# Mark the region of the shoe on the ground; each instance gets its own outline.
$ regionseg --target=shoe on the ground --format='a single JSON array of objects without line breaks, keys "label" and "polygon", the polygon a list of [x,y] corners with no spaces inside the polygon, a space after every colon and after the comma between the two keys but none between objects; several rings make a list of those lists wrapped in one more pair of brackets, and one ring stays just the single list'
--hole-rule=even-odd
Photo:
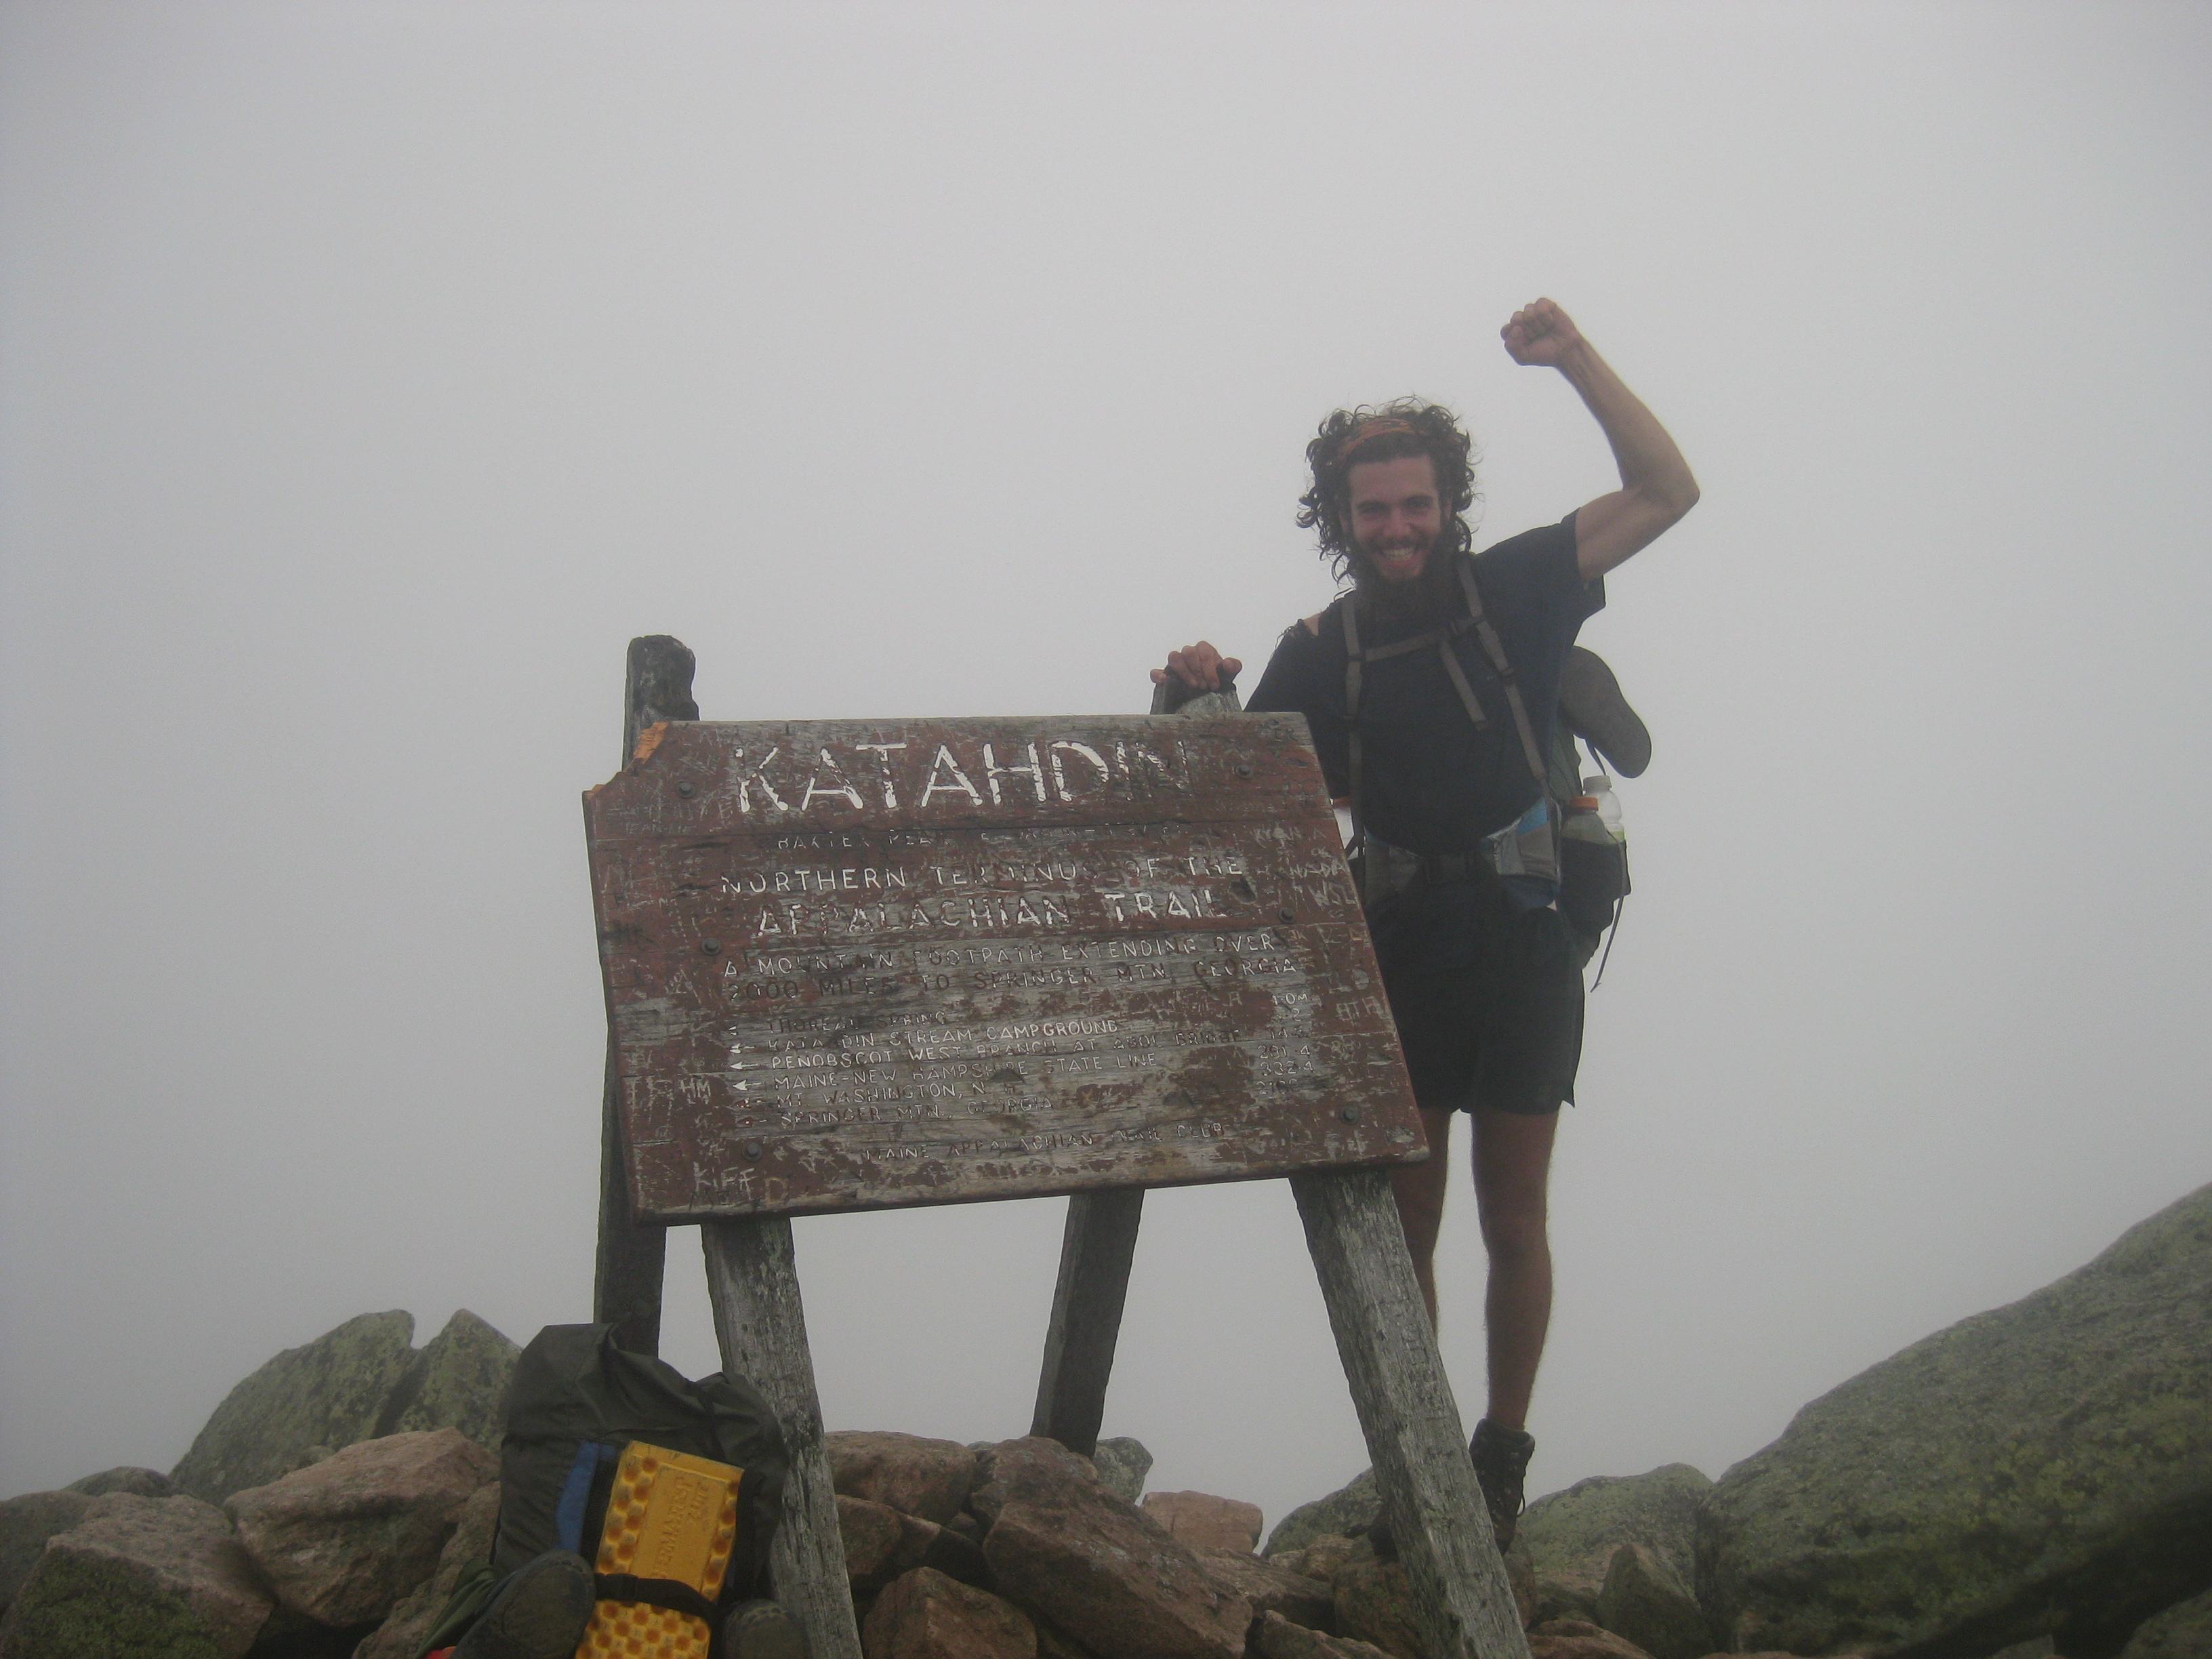
[{"label": "shoe on the ground", "polygon": [[1564,668],[1559,703],[1573,732],[1590,742],[1617,772],[1628,778],[1638,777],[1648,766],[1651,755],[1651,740],[1647,727],[1625,699],[1613,671],[1595,653],[1578,646],[1571,648]]},{"label": "shoe on the ground", "polygon": [[1510,1544],[1525,1504],[1523,1492],[1526,1469],[1534,1448],[1534,1437],[1524,1431],[1508,1430],[1486,1419],[1480,1422],[1468,1448],[1501,1552]]},{"label": "shoe on the ground", "polygon": [[592,1569],[579,1554],[556,1550],[536,1558],[515,1571],[453,1651],[452,1659],[571,1659],[590,1621],[596,1596]]}]

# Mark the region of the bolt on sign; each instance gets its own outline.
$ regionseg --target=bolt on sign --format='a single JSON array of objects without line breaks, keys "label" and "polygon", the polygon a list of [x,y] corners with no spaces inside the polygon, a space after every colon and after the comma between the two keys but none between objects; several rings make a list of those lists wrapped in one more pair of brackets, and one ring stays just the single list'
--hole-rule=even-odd
[{"label": "bolt on sign", "polygon": [[630,766],[585,798],[600,951],[614,1041],[632,1212],[640,1219],[836,1212],[1279,1176],[1297,1170],[1416,1161],[1426,1151],[1319,766],[1297,715],[665,724],[647,731]]}]

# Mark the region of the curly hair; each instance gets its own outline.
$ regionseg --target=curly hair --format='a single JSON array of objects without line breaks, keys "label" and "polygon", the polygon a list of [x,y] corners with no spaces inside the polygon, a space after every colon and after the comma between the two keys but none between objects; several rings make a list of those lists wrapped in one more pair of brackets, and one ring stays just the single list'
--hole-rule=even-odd
[{"label": "curly hair", "polygon": [[1454,547],[1462,553],[1471,550],[1473,531],[1465,515],[1481,498],[1475,482],[1474,447],[1450,410],[1409,396],[1382,405],[1332,411],[1305,450],[1312,483],[1299,500],[1297,525],[1317,531],[1320,551],[1340,580],[1352,567],[1353,545],[1344,524],[1349,501],[1348,475],[1353,465],[1426,453],[1432,461]]}]

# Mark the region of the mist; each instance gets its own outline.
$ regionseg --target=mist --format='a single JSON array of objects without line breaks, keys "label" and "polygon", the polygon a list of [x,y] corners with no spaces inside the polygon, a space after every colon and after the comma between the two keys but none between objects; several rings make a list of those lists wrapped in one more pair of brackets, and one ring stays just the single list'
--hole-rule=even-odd
[{"label": "mist", "polygon": [[[625,641],[665,631],[692,646],[708,720],[1141,712],[1165,651],[1202,636],[1252,663],[1334,590],[1294,513],[1304,442],[1329,409],[1417,392],[1457,408],[1483,453],[1478,546],[1558,519],[1614,482],[1603,439],[1558,375],[1515,367],[1496,337],[1516,306],[1554,297],[1676,436],[1705,491],[1692,516],[1609,580],[1610,605],[1584,629],[1655,733],[1650,772],[1622,787],[1636,885],[1600,989],[1552,1183],[1559,1288],[1529,1492],[1682,1460],[1715,1474],[1774,1437],[1800,1404],[1930,1330],[2045,1284],[2212,1174],[2204,651],[2212,437],[2212,14],[2181,4],[1489,5],[144,3],[14,0],[0,29],[0,1494],[49,1487],[117,1462],[169,1467],[233,1382],[355,1313],[402,1307],[426,1336],[462,1305],[515,1337],[589,1316],[604,1025],[577,796],[617,769]],[[1249,1498],[1273,1521],[1367,1462],[1286,1185],[1271,1181],[1149,1196],[1104,1427],[1154,1451],[1153,1485]],[[798,1221],[799,1268],[828,1425],[994,1439],[1027,1430],[1065,1206],[1051,1200]],[[1480,1414],[1481,1248],[1462,1167],[1439,1251],[1444,1354],[1466,1417]],[[662,1352],[692,1374],[717,1367],[694,1229],[675,1231]]]}]

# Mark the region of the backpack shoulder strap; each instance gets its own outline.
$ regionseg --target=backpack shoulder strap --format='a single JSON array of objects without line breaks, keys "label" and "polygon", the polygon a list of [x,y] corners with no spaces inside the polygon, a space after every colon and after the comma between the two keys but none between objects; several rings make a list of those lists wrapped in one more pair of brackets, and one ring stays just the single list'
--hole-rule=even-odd
[{"label": "backpack shoulder strap", "polygon": [[1363,762],[1358,717],[1363,686],[1364,654],[1361,648],[1356,615],[1357,605],[1354,597],[1348,594],[1337,601],[1334,608],[1339,611],[1346,657],[1345,700],[1348,757],[1349,810],[1353,830],[1346,848],[1347,856],[1357,856],[1364,851],[1364,830],[1362,807]]},{"label": "backpack shoulder strap", "polygon": [[[1468,620],[1501,682],[1524,756],[1540,793],[1548,797],[1548,769],[1535,735],[1515,673],[1497,633],[1486,617],[1474,575],[1473,556],[1463,555],[1457,560],[1457,571],[1467,604]],[[1446,647],[1444,658],[1463,699],[1472,699],[1455,656]]]}]

